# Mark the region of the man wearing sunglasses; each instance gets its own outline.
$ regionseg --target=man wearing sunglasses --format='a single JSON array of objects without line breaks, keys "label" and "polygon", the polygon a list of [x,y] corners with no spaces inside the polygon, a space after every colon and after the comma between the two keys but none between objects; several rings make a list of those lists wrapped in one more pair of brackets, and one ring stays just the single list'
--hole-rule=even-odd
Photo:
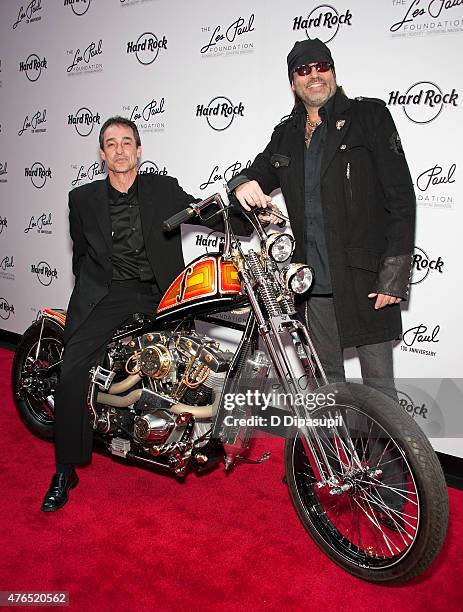
[{"label": "man wearing sunglasses", "polygon": [[318,39],[297,42],[287,57],[288,74],[296,102],[291,114],[276,127],[269,143],[249,167],[227,184],[246,211],[253,207],[267,208],[271,203],[270,193],[280,187],[284,196],[296,241],[294,261],[305,261],[314,268],[314,284],[306,304],[299,305],[306,313],[315,345],[330,381],[344,381],[343,348],[357,347],[363,380],[397,400],[393,377],[392,342],[402,334],[400,301],[407,298],[414,238],[415,200],[411,177],[396,128],[384,101],[365,98],[349,99],[337,84],[333,59],[329,48]]},{"label": "man wearing sunglasses", "polygon": [[[409,170],[393,119],[382,101],[365,98],[349,99],[337,84],[333,58],[327,46],[318,39],[297,42],[287,57],[288,74],[296,102],[291,114],[276,127],[269,143],[249,167],[230,181],[228,187],[246,210],[256,206],[265,209],[271,205],[270,193],[280,187],[284,196],[296,242],[294,261],[305,261],[314,268],[314,283],[309,295],[297,308],[306,319],[314,344],[330,382],[345,381],[343,350],[348,347],[357,347],[363,381],[398,401],[393,376],[392,343],[402,332],[400,301],[407,298],[414,240],[415,198]],[[386,487],[382,499],[395,514],[376,508],[376,516],[388,529],[402,530],[402,497]],[[404,487],[400,457],[392,457],[382,471],[384,482]]]}]

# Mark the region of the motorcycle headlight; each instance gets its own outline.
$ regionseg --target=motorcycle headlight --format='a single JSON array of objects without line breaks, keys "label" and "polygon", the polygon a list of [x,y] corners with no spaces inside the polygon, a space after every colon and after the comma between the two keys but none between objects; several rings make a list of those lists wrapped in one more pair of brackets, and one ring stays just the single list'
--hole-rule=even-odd
[{"label": "motorcycle headlight", "polygon": [[294,293],[301,294],[307,291],[310,287],[313,281],[313,274],[311,268],[304,264],[291,264],[285,268],[282,273],[282,278],[286,288]]},{"label": "motorcycle headlight", "polygon": [[288,260],[292,256],[295,245],[295,240],[291,235],[278,233],[274,232],[266,239],[266,250],[272,260],[278,263],[282,263]]}]

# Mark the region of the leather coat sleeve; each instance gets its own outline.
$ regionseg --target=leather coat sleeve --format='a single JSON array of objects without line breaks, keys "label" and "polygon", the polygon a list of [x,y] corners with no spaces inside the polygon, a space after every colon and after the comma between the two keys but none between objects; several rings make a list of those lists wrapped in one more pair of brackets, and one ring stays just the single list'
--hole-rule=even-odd
[{"label": "leather coat sleeve", "polygon": [[250,181],[250,180],[244,173],[243,171],[235,176],[229,181],[228,180],[227,186],[228,192],[232,192],[240,185]]},{"label": "leather coat sleeve", "polygon": [[87,243],[83,232],[82,223],[77,209],[75,201],[70,192],[69,197],[69,225],[71,238],[73,242],[72,259],[72,268],[74,276],[78,279],[82,256],[83,257],[87,251]]},{"label": "leather coat sleeve", "polygon": [[405,255],[401,255],[385,257],[382,262],[377,277],[375,292],[402,298],[404,300],[408,298],[409,288],[411,276],[412,258],[410,253]]},{"label": "leather coat sleeve", "polygon": [[382,117],[377,127],[375,138],[374,155],[377,173],[385,198],[388,221],[385,229],[386,237],[386,248],[383,254],[378,273],[375,292],[407,299],[410,279],[411,263],[411,255],[414,245],[416,199],[408,166],[398,133],[390,112],[387,108],[381,108]]}]

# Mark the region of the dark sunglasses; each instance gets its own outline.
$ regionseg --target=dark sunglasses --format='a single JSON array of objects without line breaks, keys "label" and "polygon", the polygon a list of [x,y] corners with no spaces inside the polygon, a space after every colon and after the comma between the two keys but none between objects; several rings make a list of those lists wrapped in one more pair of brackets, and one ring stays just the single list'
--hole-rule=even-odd
[{"label": "dark sunglasses", "polygon": [[294,69],[293,73],[296,72],[300,76],[310,75],[313,67],[318,72],[325,72],[329,71],[332,67],[332,63],[328,62],[318,62],[311,64],[304,64],[299,66]]}]

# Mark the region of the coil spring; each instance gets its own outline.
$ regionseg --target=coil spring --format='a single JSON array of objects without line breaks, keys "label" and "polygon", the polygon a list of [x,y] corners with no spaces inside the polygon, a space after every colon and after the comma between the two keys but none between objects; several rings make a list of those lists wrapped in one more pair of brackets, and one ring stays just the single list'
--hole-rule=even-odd
[{"label": "coil spring", "polygon": [[282,309],[285,314],[293,314],[295,311],[294,300],[290,298],[284,297],[280,302]]},{"label": "coil spring", "polygon": [[251,271],[258,284],[258,292],[264,303],[266,309],[269,316],[276,316],[282,314],[282,311],[277,299],[274,289],[270,286],[258,257],[254,251],[250,250],[247,255],[247,260]]}]

